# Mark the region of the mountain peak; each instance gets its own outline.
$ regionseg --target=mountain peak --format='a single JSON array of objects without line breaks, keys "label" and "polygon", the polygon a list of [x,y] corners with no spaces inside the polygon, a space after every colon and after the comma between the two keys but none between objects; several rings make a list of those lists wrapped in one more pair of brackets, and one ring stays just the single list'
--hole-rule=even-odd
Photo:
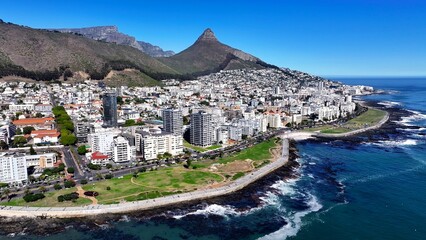
[{"label": "mountain peak", "polygon": [[215,36],[214,32],[209,28],[207,28],[201,35],[198,39],[197,41],[218,41],[216,37]]}]

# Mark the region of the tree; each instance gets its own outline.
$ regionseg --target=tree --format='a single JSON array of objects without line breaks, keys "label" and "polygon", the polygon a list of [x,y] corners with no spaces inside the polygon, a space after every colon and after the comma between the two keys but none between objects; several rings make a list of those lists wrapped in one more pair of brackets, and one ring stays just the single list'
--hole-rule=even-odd
[{"label": "tree", "polygon": [[43,114],[38,112],[39,113],[36,113],[35,117],[38,118],[42,118],[43,116]]},{"label": "tree", "polygon": [[17,135],[21,135],[22,134],[22,130],[19,128],[17,128],[15,134]]},{"label": "tree", "polygon": [[66,188],[70,188],[75,186],[77,184],[73,181],[68,180],[64,181],[64,187]]},{"label": "tree", "polygon": [[30,148],[30,155],[37,155],[37,153],[34,149],[32,145]]},{"label": "tree", "polygon": [[122,97],[121,96],[117,96],[117,104],[122,105],[124,103]]},{"label": "tree", "polygon": [[55,184],[54,187],[55,190],[59,190],[63,188],[62,187],[60,184]]},{"label": "tree", "polygon": [[83,185],[84,185],[88,183],[89,182],[85,179],[83,179],[79,182]]},{"label": "tree", "polygon": [[3,150],[7,150],[9,148],[7,143],[5,141],[1,140],[0,143],[0,149]]},{"label": "tree", "polygon": [[112,164],[108,164],[110,163],[106,164],[106,168],[109,169],[111,169],[113,167]]},{"label": "tree", "polygon": [[165,152],[163,155],[163,157],[167,159],[172,157],[172,154],[168,153],[170,152]]},{"label": "tree", "polygon": [[78,154],[83,155],[87,152],[86,146],[84,145],[80,145],[82,146],[79,146],[77,150]]},{"label": "tree", "polygon": [[100,180],[104,178],[102,174],[98,173],[97,175],[96,173],[96,179]]},{"label": "tree", "polygon": [[23,134],[30,134],[34,129],[35,131],[35,128],[31,126],[27,126],[23,128]]},{"label": "tree", "polygon": [[135,125],[135,120],[131,119],[129,119],[125,121],[125,126],[127,127]]},{"label": "tree", "polygon": [[72,174],[76,171],[75,170],[73,167],[69,167],[68,169],[67,167],[67,172],[71,174]]},{"label": "tree", "polygon": [[73,73],[72,72],[69,68],[65,70],[63,74],[64,78],[64,81],[67,81],[69,77],[70,78],[73,77]]},{"label": "tree", "polygon": [[14,145],[16,146],[21,145],[27,143],[27,141],[25,137],[21,136],[15,136],[13,142]]},{"label": "tree", "polygon": [[77,141],[77,137],[68,130],[64,129],[62,130],[61,131],[61,138],[60,140],[61,144],[66,145],[66,146],[75,144]]},{"label": "tree", "polygon": [[5,189],[4,191],[3,189],[3,194],[9,199],[11,191],[9,190],[11,189]]},{"label": "tree", "polygon": [[184,116],[183,119],[183,125],[189,125],[190,124],[190,120],[189,116]]},{"label": "tree", "polygon": [[40,192],[42,193],[46,192],[46,188],[44,186],[40,186],[39,189]]}]

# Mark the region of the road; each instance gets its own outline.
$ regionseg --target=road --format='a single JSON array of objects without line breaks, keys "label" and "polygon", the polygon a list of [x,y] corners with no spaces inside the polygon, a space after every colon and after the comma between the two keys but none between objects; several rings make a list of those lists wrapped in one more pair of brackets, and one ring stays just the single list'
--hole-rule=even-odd
[{"label": "road", "polygon": [[80,179],[81,178],[84,176],[79,164],[78,163],[76,158],[75,160],[71,152],[70,147],[64,147],[63,151],[65,164],[68,168],[70,167],[74,168],[75,172],[74,173],[74,178]]}]

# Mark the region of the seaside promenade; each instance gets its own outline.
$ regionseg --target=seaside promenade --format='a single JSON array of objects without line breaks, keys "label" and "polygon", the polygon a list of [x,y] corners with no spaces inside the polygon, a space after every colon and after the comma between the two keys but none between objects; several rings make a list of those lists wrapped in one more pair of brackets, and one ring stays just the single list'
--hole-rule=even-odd
[{"label": "seaside promenade", "polygon": [[282,147],[282,154],[281,158],[254,171],[226,185],[221,187],[178,194],[153,199],[131,202],[125,202],[117,204],[105,205],[93,205],[81,207],[39,207],[5,206],[0,206],[0,216],[5,217],[25,217],[34,218],[38,217],[59,218],[69,218],[93,216],[103,214],[110,214],[123,213],[135,211],[152,209],[180,203],[216,197],[232,193],[242,189],[248,185],[276,170],[286,164],[289,158],[289,142],[287,138],[284,137]]},{"label": "seaside promenade", "polygon": [[289,132],[284,134],[283,137],[288,138],[290,138],[296,140],[304,140],[317,137],[330,138],[341,138],[350,136],[354,135],[379,128],[389,120],[390,115],[387,111],[385,115],[379,122],[371,126],[362,128],[355,130],[349,132],[332,134],[332,133],[310,132],[301,131]]}]

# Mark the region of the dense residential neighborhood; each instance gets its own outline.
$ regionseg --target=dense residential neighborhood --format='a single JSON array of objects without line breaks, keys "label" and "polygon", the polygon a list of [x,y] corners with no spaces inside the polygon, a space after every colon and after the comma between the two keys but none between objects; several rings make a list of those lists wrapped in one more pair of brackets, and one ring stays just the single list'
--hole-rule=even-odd
[{"label": "dense residential neighborhood", "polygon": [[[353,95],[373,93],[373,88],[364,86],[348,86],[288,69],[266,69],[262,70],[238,70],[222,71],[188,81],[164,80],[164,86],[152,87],[130,87],[108,88],[100,81],[89,80],[74,84],[64,82],[60,83],[46,83],[4,82],[0,84],[2,115],[0,136],[3,152],[0,158],[3,167],[0,173],[0,182],[13,185],[20,185],[45,178],[44,169],[58,166],[63,163],[79,170],[74,177],[84,178],[90,169],[100,169],[107,166],[117,168],[130,167],[142,163],[150,163],[166,158],[170,158],[223,148],[237,144],[246,139],[263,134],[273,129],[311,127],[326,122],[331,122],[353,114],[357,106],[352,100]],[[76,154],[78,146],[80,155]]]}]

